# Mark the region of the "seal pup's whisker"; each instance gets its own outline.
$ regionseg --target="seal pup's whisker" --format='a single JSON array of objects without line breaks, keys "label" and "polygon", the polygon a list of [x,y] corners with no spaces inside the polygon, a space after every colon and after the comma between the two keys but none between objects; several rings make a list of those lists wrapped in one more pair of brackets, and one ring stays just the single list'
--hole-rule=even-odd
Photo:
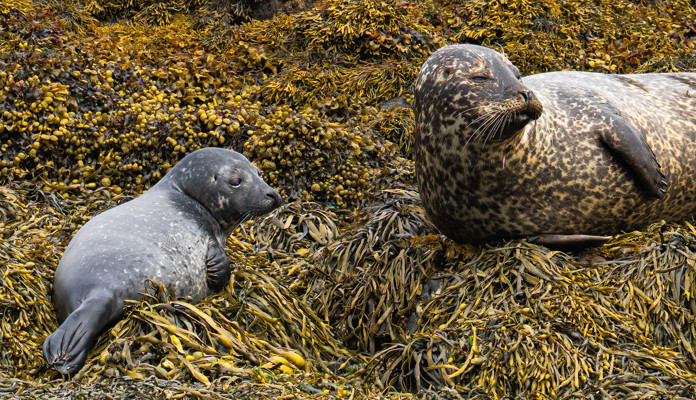
[{"label": "seal pup's whisker", "polygon": [[240,224],[245,222],[249,220],[255,216],[255,213],[251,211],[247,211],[242,217],[240,223]]}]

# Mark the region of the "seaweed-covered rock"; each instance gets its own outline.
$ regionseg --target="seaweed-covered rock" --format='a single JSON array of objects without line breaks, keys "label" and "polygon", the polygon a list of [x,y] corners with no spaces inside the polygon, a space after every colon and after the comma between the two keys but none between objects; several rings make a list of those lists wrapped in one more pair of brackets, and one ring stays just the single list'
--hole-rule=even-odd
[{"label": "seaweed-covered rock", "polygon": [[[656,225],[644,231],[620,235],[601,249],[577,254],[559,253],[520,241],[484,246],[460,246],[437,234],[424,217],[413,183],[411,91],[421,63],[437,48],[449,43],[472,42],[501,49],[525,73],[570,69],[628,73],[695,69],[696,10],[688,0],[651,1],[512,1],[291,0],[271,10],[270,19],[254,13],[268,1],[136,1],[0,0],[0,265],[1,357],[0,391],[16,396],[55,396],[63,390],[150,394],[154,397],[296,396],[300,398],[405,398],[411,390],[420,398],[695,397],[694,315],[696,233],[690,223]],[[50,381],[56,374],[45,367],[40,350],[44,337],[56,327],[49,296],[53,270],[70,238],[91,215],[140,194],[186,154],[203,146],[221,146],[245,152],[289,202],[262,222],[244,224],[228,241],[228,251],[237,264],[229,290],[194,307],[160,290],[145,302],[133,304],[124,320],[103,336],[78,383]],[[167,379],[167,386],[153,391],[153,379]]]},{"label": "seaweed-covered rock", "polygon": [[628,73],[643,71],[644,65],[652,65],[658,60],[675,63],[670,69],[678,69],[677,62],[691,55],[692,41],[695,31],[694,18],[696,11],[692,3],[687,0],[674,0],[660,3],[625,0],[614,1],[602,0],[591,3],[575,0],[558,1],[546,0],[532,2],[520,1],[497,2],[493,1],[462,2],[447,0],[434,1],[438,6],[430,12],[431,17],[449,39],[456,43],[471,42],[501,49],[524,74],[567,69]]}]

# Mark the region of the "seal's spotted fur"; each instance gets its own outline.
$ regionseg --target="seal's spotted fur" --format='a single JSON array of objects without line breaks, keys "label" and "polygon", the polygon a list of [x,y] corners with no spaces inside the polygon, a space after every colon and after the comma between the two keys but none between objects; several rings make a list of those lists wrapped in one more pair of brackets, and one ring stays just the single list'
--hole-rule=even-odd
[{"label": "seal's spotted fur", "polygon": [[438,50],[423,65],[417,80],[415,98],[416,121],[415,142],[416,173],[424,207],[431,220],[443,233],[457,241],[467,242],[539,235],[611,235],[663,219],[675,221],[690,217],[696,210],[696,73],[613,75],[583,72],[552,72],[533,75],[520,79],[518,70],[501,54],[488,48],[472,45],[452,45]]}]

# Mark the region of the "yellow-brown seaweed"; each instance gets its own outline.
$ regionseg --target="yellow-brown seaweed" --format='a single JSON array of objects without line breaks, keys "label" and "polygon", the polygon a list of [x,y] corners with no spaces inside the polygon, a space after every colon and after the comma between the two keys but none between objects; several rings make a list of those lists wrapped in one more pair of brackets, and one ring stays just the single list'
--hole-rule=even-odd
[{"label": "yellow-brown seaweed", "polygon": [[[39,397],[64,389],[161,398],[400,398],[562,398],[600,396],[607,398],[696,398],[696,299],[696,230],[693,222],[658,223],[641,232],[624,233],[600,249],[569,255],[519,241],[487,246],[456,245],[438,234],[424,216],[414,185],[412,154],[412,85],[421,63],[436,49],[449,43],[470,42],[501,49],[525,74],[563,69],[629,73],[695,70],[696,9],[686,0],[656,2],[620,0],[507,1],[391,0],[244,1],[0,0],[0,274],[0,392],[19,398]],[[204,146],[221,146],[244,152],[289,202],[263,221],[243,225],[231,236],[226,250],[235,262],[233,281],[226,291],[193,306],[152,282],[147,300],[131,304],[124,319],[101,337],[82,372],[71,382],[59,382],[41,357],[41,343],[56,324],[50,298],[53,271],[70,238],[89,217],[144,192],[187,153]],[[277,2],[269,15],[258,10]]]}]

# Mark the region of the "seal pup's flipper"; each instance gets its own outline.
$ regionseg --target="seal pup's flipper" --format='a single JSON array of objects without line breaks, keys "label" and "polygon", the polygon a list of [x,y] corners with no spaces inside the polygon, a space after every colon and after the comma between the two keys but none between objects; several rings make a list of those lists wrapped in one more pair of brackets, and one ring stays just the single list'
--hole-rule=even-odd
[{"label": "seal pup's flipper", "polygon": [[546,234],[530,237],[527,240],[528,242],[544,246],[555,248],[559,247],[566,248],[574,248],[595,247],[603,245],[613,237],[609,236],[602,236],[578,234],[560,235]]},{"label": "seal pup's flipper", "polygon": [[209,288],[215,292],[219,292],[227,286],[230,280],[231,276],[230,261],[222,247],[215,240],[210,240],[206,256],[206,266],[207,270],[206,281]]},{"label": "seal pup's flipper", "polygon": [[48,365],[52,366],[61,373],[65,375],[73,375],[83,367],[89,352],[101,333],[122,311],[122,307],[118,307],[114,304],[113,297],[103,293],[89,295],[66,319],[57,330],[47,337],[43,344],[43,353]]},{"label": "seal pup's flipper", "polygon": [[609,110],[607,112],[610,116],[607,125],[599,130],[599,135],[602,143],[609,148],[611,152],[625,163],[639,182],[652,197],[662,198],[666,192],[668,184],[654,153],[646,141],[643,135],[619,115]]}]

